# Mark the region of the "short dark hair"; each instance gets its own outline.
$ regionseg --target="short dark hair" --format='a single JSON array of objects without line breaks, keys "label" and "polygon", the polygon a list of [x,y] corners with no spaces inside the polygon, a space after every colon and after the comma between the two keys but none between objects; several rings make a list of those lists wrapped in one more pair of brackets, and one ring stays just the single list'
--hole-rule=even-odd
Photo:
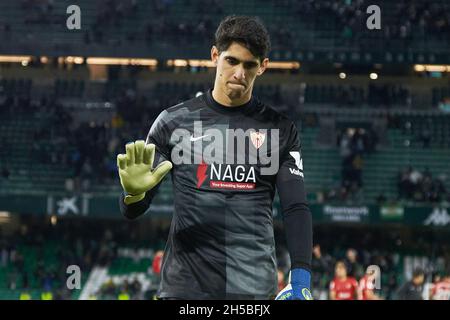
[{"label": "short dark hair", "polygon": [[420,268],[416,268],[413,270],[412,277],[415,278],[425,275],[424,270]]},{"label": "short dark hair", "polygon": [[259,18],[255,17],[231,15],[224,18],[221,22],[215,34],[215,45],[220,52],[226,51],[233,42],[237,42],[247,48],[254,56],[259,58],[261,61],[268,56],[270,49],[270,37],[267,30]]},{"label": "short dark hair", "polygon": [[341,265],[345,268],[346,272],[348,269],[347,265],[344,260],[339,260],[337,261],[336,262],[335,267],[339,266],[337,265]]}]

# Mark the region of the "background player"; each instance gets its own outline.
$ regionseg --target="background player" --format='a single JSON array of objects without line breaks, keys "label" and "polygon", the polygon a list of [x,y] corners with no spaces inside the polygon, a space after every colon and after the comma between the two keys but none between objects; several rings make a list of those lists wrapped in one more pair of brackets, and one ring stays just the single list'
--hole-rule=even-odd
[{"label": "background player", "polygon": [[329,296],[330,300],[355,300],[357,297],[357,292],[358,284],[355,278],[347,276],[347,269],[346,264],[342,261],[338,261],[335,266],[335,277],[330,283],[329,292]]},{"label": "background player", "polygon": [[442,280],[437,282],[433,287],[431,294],[431,300],[450,300],[450,273],[449,275],[448,273],[443,276]]},{"label": "background player", "polygon": [[368,268],[367,267],[365,275],[359,280],[358,287],[358,300],[384,300],[379,295],[374,292],[374,289],[378,289],[379,288],[375,288],[376,278],[376,274],[372,269]]}]

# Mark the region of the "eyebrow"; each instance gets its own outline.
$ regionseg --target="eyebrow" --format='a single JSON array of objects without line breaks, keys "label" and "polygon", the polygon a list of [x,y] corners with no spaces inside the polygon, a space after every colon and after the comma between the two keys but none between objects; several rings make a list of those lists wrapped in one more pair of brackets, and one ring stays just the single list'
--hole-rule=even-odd
[{"label": "eyebrow", "polygon": [[258,64],[258,59],[254,60],[241,61],[241,60],[233,56],[229,55],[228,55],[223,58],[225,59],[230,58],[236,60],[240,62],[243,62],[245,64],[249,64],[257,66]]}]

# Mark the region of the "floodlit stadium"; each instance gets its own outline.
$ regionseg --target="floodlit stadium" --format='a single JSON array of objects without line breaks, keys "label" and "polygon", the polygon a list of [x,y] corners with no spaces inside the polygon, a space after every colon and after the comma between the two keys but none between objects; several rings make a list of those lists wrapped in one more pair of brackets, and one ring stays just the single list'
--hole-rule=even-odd
[{"label": "floodlit stadium", "polygon": [[[450,1],[283,0],[220,0],[57,0],[0,1],[0,300],[95,300],[218,299],[286,299],[292,296],[308,300],[309,289],[314,300],[450,300]],[[195,159],[197,146],[222,139],[209,137],[231,128],[249,130],[249,136],[242,138],[245,156],[257,155],[255,164],[216,164],[207,162],[205,152],[198,163],[177,163],[170,135],[174,129],[184,129]],[[232,15],[258,17],[270,36],[270,48],[266,58],[255,21],[222,20]],[[279,164],[275,173],[263,174],[262,152],[268,148]],[[143,167],[140,175],[130,169],[135,162]],[[203,129],[190,130],[195,121],[203,121]],[[242,40],[227,43],[227,32]],[[218,89],[223,80],[226,93]],[[228,76],[239,84],[222,79]],[[224,138],[224,149],[231,143]]]}]

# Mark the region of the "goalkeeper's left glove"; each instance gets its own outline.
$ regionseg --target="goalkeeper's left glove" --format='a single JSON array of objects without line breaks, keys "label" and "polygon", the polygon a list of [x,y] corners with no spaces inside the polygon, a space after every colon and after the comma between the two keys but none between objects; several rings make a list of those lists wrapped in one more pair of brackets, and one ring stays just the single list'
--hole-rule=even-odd
[{"label": "goalkeeper's left glove", "polygon": [[291,282],[276,296],[275,300],[313,300],[310,290],[311,274],[308,270],[300,268],[296,268],[291,270],[289,278]]}]

